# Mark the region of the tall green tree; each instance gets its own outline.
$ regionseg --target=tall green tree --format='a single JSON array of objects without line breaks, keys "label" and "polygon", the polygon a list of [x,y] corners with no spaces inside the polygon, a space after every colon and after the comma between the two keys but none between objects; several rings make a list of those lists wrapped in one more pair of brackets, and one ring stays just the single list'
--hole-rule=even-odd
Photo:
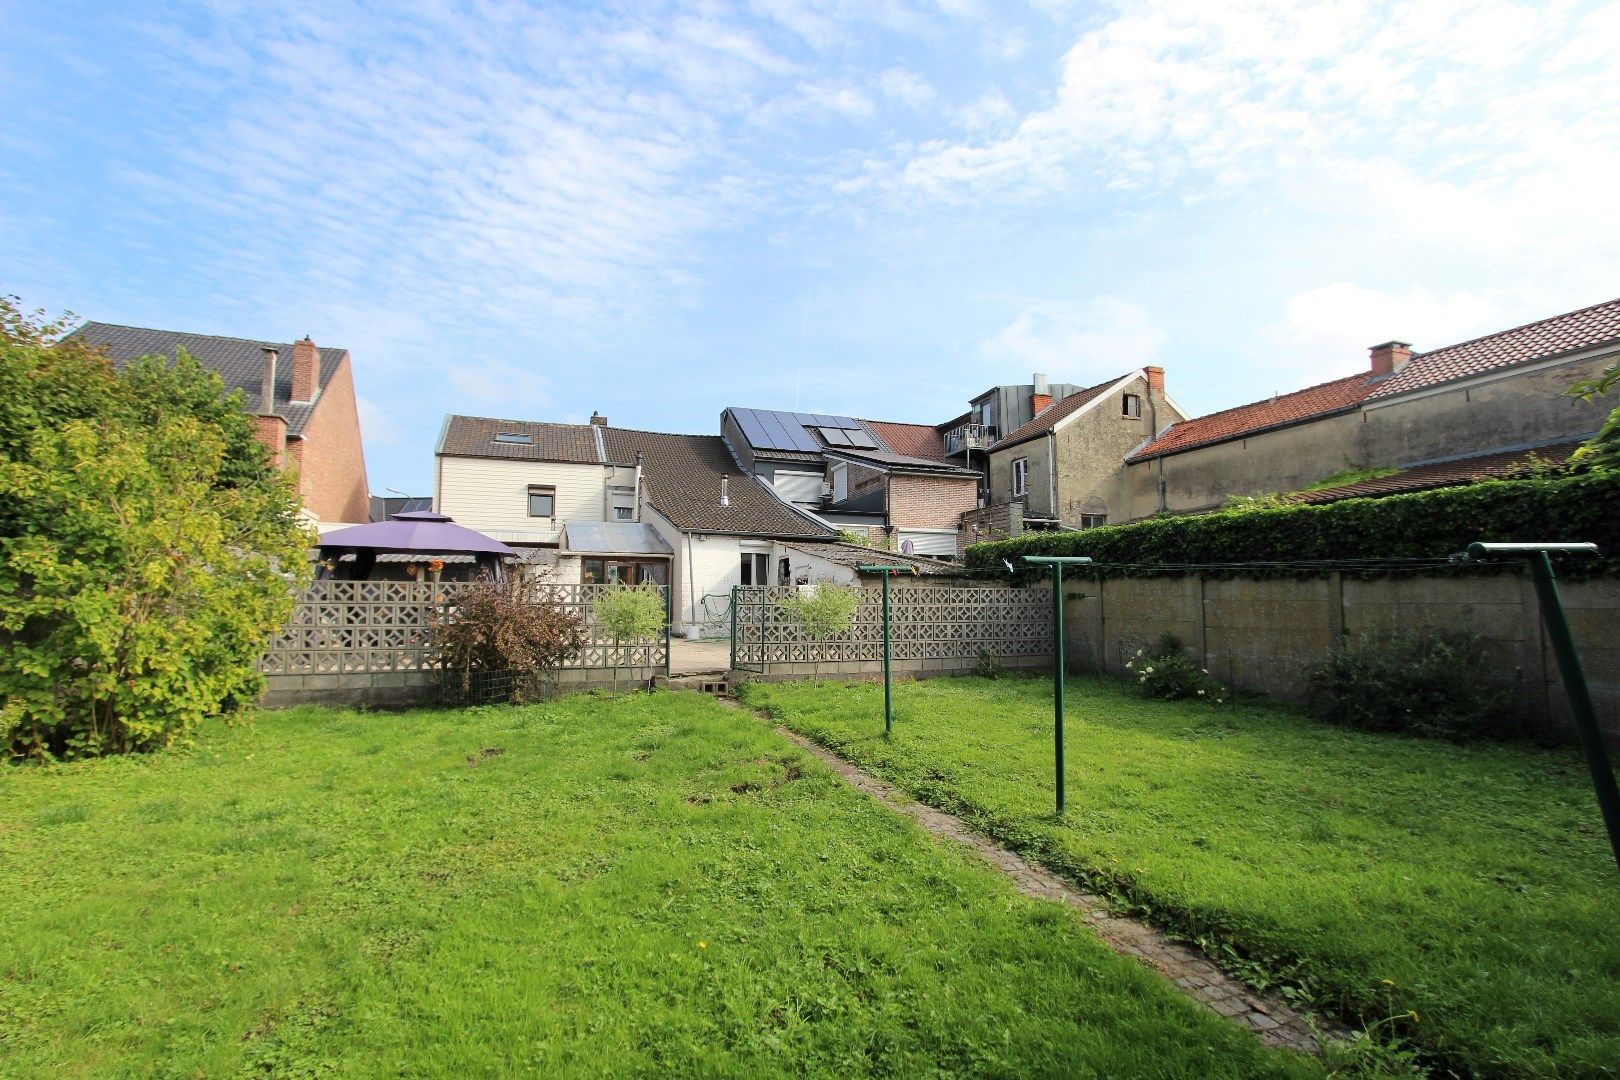
[{"label": "tall green tree", "polygon": [[63,757],[161,747],[182,738],[204,719],[252,699],[263,685],[255,663],[291,611],[295,590],[307,580],[309,533],[297,518],[298,499],[291,481],[271,466],[236,395],[225,396],[221,379],[189,358],[144,358],[121,371],[78,339],[62,337],[63,324],[21,312],[13,299],[0,298],[0,711],[0,747],[14,756]]}]

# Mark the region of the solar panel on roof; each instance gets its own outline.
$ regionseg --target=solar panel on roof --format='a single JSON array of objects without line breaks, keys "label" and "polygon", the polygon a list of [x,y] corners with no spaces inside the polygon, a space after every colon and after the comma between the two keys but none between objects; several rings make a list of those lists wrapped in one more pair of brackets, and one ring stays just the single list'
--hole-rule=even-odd
[{"label": "solar panel on roof", "polygon": [[847,432],[835,427],[819,427],[818,430],[829,446],[837,446],[848,447],[853,445]]},{"label": "solar panel on roof", "polygon": [[778,414],[770,411],[759,411],[758,416],[767,438],[766,446],[771,449],[788,450],[797,449],[796,442]]},{"label": "solar panel on roof", "polygon": [[755,410],[747,409],[733,410],[733,415],[749,444],[757,448],[764,448],[767,444],[767,439],[763,428],[758,419]]},{"label": "solar panel on roof", "polygon": [[879,449],[878,445],[869,433],[862,429],[856,428],[846,432],[854,447],[866,449]]}]

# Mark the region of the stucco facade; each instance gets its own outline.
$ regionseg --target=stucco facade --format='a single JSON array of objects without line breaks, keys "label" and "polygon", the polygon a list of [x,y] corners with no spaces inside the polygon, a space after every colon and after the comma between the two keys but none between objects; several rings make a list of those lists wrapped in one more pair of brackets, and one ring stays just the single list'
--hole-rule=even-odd
[{"label": "stucco facade", "polygon": [[[1048,431],[1015,444],[993,447],[989,456],[990,507],[1022,501],[1024,518],[1053,520],[1075,527],[1102,518],[1111,521],[1127,520],[1132,502],[1130,482],[1125,465],[1126,456],[1160,431],[1185,417],[1165,393],[1161,376],[1142,369],[1119,380],[1080,409],[1054,423]],[[1015,461],[1025,461],[1025,492],[1021,498],[1014,494]],[[1126,397],[1135,397],[1140,407],[1126,408]]]},{"label": "stucco facade", "polygon": [[1583,437],[1597,430],[1613,403],[1580,401],[1566,394],[1571,383],[1595,376],[1620,353],[1611,350],[1545,364],[1535,364],[1401,395],[1366,401],[1353,410],[1129,464],[1126,470],[1129,517],[1138,519],[1161,511],[1196,512],[1217,508],[1229,497],[1301,490],[1345,469],[1390,468],[1442,458]]}]

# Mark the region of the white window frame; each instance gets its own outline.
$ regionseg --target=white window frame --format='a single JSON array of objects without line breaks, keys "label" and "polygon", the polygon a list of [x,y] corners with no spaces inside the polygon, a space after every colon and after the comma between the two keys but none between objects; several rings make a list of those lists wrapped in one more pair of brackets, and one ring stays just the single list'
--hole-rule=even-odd
[{"label": "white window frame", "polygon": [[1017,498],[1023,497],[1027,494],[1028,472],[1028,457],[1022,457],[1013,460],[1011,464],[1012,486],[1012,497]]}]

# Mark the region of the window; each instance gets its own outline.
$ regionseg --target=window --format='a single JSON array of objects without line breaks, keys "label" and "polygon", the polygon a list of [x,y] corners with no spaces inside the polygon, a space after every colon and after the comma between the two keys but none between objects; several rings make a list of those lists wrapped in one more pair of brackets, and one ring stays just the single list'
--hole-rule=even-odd
[{"label": "window", "polygon": [[779,560],[777,585],[787,585],[792,584],[792,576],[791,563],[789,557],[783,557]]},{"label": "window", "polygon": [[633,508],[629,507],[613,507],[614,520],[625,521],[633,520]]},{"label": "window", "polygon": [[769,559],[766,553],[743,553],[741,557],[741,585],[746,586],[764,586],[770,584],[768,576],[769,570]]},{"label": "window", "polygon": [[1123,394],[1122,399],[1122,416],[1129,418],[1141,418],[1141,396],[1136,394]]},{"label": "window", "polygon": [[1089,529],[1107,524],[1107,514],[1080,514],[1079,527],[1082,529]]},{"label": "window", "polygon": [[659,585],[667,585],[668,573],[668,564],[661,560],[587,558],[582,560],[582,580],[584,584],[641,584],[650,582]]},{"label": "window", "polygon": [[523,433],[499,432],[494,437],[494,441],[498,443],[523,444],[532,444],[532,435]]},{"label": "window", "polygon": [[1020,458],[1014,460],[1011,465],[1012,473],[1012,494],[1015,499],[1026,495],[1028,466],[1028,458]]},{"label": "window", "polygon": [[529,485],[528,490],[528,514],[532,517],[538,517],[551,518],[555,517],[555,487],[547,485]]}]

